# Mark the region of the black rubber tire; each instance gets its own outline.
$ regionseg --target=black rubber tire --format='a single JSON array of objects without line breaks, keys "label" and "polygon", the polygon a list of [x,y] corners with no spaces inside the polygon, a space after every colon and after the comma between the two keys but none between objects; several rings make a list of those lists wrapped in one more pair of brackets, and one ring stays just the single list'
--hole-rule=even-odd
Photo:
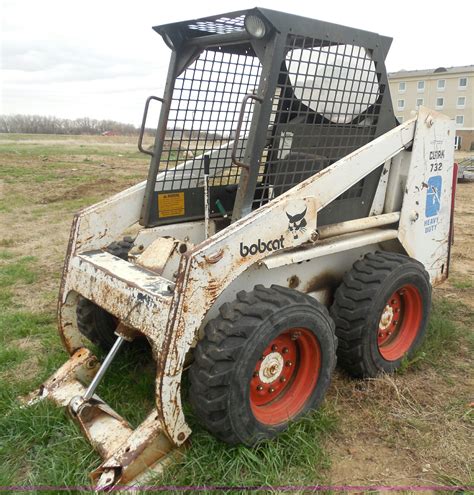
[{"label": "black rubber tire", "polygon": [[252,411],[250,403],[250,379],[265,347],[286,329],[298,327],[307,329],[315,335],[320,347],[321,364],[317,381],[303,407],[290,421],[294,420],[320,404],[329,385],[336,362],[337,339],[334,330],[334,324],[327,309],[313,298],[294,290],[273,285],[270,289],[258,285],[250,292],[240,291],[235,301],[223,304],[219,310],[220,315],[206,324],[203,338],[198,344],[194,353],[195,359],[190,369],[190,402],[201,424],[216,437],[230,444],[253,445],[261,440],[273,437],[287,428],[289,421],[270,426],[257,420]]},{"label": "black rubber tire", "polygon": [[[336,291],[334,301],[330,313],[336,324],[336,334],[338,338],[338,364],[355,377],[374,377],[383,372],[390,373],[399,368],[404,357],[410,357],[421,344],[426,333],[431,304],[431,286],[428,274],[423,264],[405,255],[387,252],[368,253],[362,260],[355,262],[351,270],[345,274],[342,282]],[[395,360],[387,360],[382,356],[378,344],[379,321],[386,304],[394,292],[408,284],[415,286],[421,297],[421,320],[412,343],[405,355]]]},{"label": "black rubber tire", "polygon": [[79,298],[76,309],[77,324],[80,332],[93,343],[98,346],[107,351],[111,348],[116,339],[114,333],[117,323],[111,314],[106,311],[89,300],[79,296]]},{"label": "black rubber tire", "polygon": [[[107,351],[111,348],[116,339],[114,332],[117,325],[117,321],[113,316],[103,309],[84,297],[80,296],[77,304],[76,311],[77,323],[79,332],[96,345]],[[108,252],[124,260],[128,260],[128,253],[133,245],[133,239],[130,237],[124,237],[123,241],[117,241],[110,244],[107,248]]]}]

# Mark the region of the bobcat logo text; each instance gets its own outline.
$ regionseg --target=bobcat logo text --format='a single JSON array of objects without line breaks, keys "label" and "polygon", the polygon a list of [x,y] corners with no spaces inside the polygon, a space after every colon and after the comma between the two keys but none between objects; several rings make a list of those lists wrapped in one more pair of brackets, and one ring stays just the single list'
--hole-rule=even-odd
[{"label": "bobcat logo text", "polygon": [[249,255],[254,255],[258,253],[262,253],[274,251],[285,248],[283,235],[278,239],[266,241],[259,239],[254,243],[250,245],[245,245],[242,241],[240,244],[240,253],[241,257],[245,257]]}]

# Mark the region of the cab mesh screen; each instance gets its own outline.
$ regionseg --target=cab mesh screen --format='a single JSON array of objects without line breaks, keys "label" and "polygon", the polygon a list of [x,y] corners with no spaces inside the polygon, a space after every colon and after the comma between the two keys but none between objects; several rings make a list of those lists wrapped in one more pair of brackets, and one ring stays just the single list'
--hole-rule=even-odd
[{"label": "cab mesh screen", "polygon": [[[286,59],[282,61],[277,89],[274,97],[267,140],[260,165],[254,208],[273,198],[372,140],[374,136],[384,88],[379,83],[380,78],[369,52],[360,46],[335,44],[325,41],[298,36],[288,36]],[[339,198],[361,197],[364,185],[363,179]]]},{"label": "cab mesh screen", "polygon": [[[160,172],[166,173],[158,175],[156,190],[169,190],[184,189],[198,186],[203,173],[203,155],[212,151],[210,185],[224,185],[237,183],[240,176],[240,169],[231,165],[231,150],[243,97],[257,89],[262,69],[258,58],[250,53],[250,46],[246,53],[240,54],[209,50],[205,51],[176,79],[160,163]],[[245,136],[248,132],[253,111],[253,105],[247,105],[241,135]],[[240,140],[236,156],[241,158],[245,145],[245,140]]]}]

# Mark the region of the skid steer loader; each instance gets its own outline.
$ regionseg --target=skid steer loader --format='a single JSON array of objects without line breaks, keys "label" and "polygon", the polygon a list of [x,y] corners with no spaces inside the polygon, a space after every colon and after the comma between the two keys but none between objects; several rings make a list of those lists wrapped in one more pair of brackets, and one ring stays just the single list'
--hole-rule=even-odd
[{"label": "skid steer loader", "polygon": [[[197,417],[210,432],[227,443],[251,445],[275,435],[301,415],[320,404],[328,388],[336,361],[354,376],[367,377],[396,370],[404,357],[413,354],[425,335],[433,287],[448,277],[455,175],[453,168],[454,132],[452,120],[422,106],[411,120],[399,124],[394,116],[384,62],[391,39],[372,33],[260,8],[254,9],[154,27],[172,52],[163,96],[147,99],[138,147],[152,158],[147,180],[84,210],[74,217],[59,296],[59,333],[71,358],[26,401],[30,403],[47,398],[67,409],[104,460],[91,477],[100,489],[139,481],[149,468],[158,470],[173,451],[185,443],[191,432],[182,409],[181,386],[184,363],[191,363],[189,398]],[[156,362],[155,407],[135,430],[95,394],[97,386],[123,342],[146,336]],[[142,146],[149,103],[162,106],[153,149]],[[109,350],[101,366],[86,345],[91,341]]]}]

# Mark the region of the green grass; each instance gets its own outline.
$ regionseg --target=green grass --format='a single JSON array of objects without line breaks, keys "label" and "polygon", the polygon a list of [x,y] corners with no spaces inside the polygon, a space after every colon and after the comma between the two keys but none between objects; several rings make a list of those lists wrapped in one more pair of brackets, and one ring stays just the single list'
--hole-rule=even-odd
[{"label": "green grass", "polygon": [[474,288],[474,281],[471,279],[458,278],[456,279],[451,279],[450,281],[452,286],[456,288],[457,289],[470,289]]},{"label": "green grass", "polygon": [[179,460],[166,471],[163,476],[156,478],[155,482],[159,485],[209,485],[248,486],[306,484],[311,485],[327,482],[327,475],[330,464],[330,459],[324,445],[330,432],[336,429],[337,421],[332,411],[326,406],[308,415],[299,421],[291,425],[289,429],[275,439],[263,442],[253,448],[226,445],[216,439],[200,427],[188,411],[187,417],[193,430],[189,447],[183,459]]},{"label": "green grass", "polygon": [[0,213],[17,213],[20,208],[27,207],[31,207],[31,200],[28,196],[20,194],[11,194],[5,193],[0,200]]},{"label": "green grass", "polygon": [[6,260],[14,258],[15,256],[14,254],[10,252],[5,250],[1,250],[0,253],[0,260]]},{"label": "green grass", "polygon": [[119,157],[124,160],[131,159],[138,160],[136,159],[148,160],[145,156],[137,150],[133,150],[124,149],[120,146],[114,146],[113,142],[105,146],[96,146],[92,143],[89,145],[81,145],[76,147],[66,144],[43,145],[38,143],[27,143],[19,145],[12,143],[0,143],[0,154],[7,155],[18,158],[27,157],[34,155],[44,160],[48,160],[54,157],[74,156],[75,157],[85,157],[91,159],[91,157]]},{"label": "green grass", "polygon": [[2,238],[1,240],[0,238],[0,247],[10,247],[14,246],[15,242],[13,239]]},{"label": "green grass", "polygon": [[0,373],[1,373],[22,362],[27,356],[27,352],[21,349],[9,346],[0,348]]},{"label": "green grass", "polygon": [[[98,458],[75,424],[71,422],[63,410],[46,401],[28,408],[22,408],[17,396],[33,390],[64,362],[67,358],[56,331],[56,318],[54,313],[36,313],[24,310],[21,304],[13,298],[15,286],[19,284],[32,284],[37,278],[34,257],[16,257],[2,252],[4,264],[0,265],[0,486],[17,485],[60,485],[89,484],[88,472],[98,465]],[[25,366],[28,359],[34,359],[38,368],[31,379],[15,371],[19,365]],[[35,344],[30,348],[20,348],[15,342],[24,338]]]},{"label": "green grass", "polygon": [[[5,344],[13,338],[23,338],[30,337],[41,338],[48,341],[52,338],[58,341],[58,336],[51,332],[55,330],[56,324],[56,318],[55,314],[45,313],[33,313],[29,311],[6,309],[4,305],[0,318],[0,343]],[[7,304],[12,304],[11,297]]]},{"label": "green grass", "polygon": [[402,374],[412,367],[421,367],[427,364],[441,369],[446,366],[449,366],[450,359],[446,359],[459,348],[459,342],[464,339],[474,353],[474,343],[472,340],[472,333],[469,329],[474,321],[474,317],[468,308],[461,301],[453,302],[443,298],[436,298],[433,303],[427,330],[427,333],[422,345],[411,359],[405,359],[397,373]]},{"label": "green grass", "polygon": [[30,284],[36,281],[37,277],[37,272],[31,268],[32,263],[36,260],[34,256],[26,256],[21,258],[20,258],[11,263],[0,265],[0,288],[8,287],[18,282]]},{"label": "green grass", "polygon": [[72,485],[89,485],[88,473],[99,464],[99,458],[91,449],[76,425],[65,415],[63,410],[46,401],[27,408],[21,408],[15,396],[15,390],[11,387],[2,387],[1,403],[8,405],[6,413],[0,419],[0,457],[3,461],[0,465],[0,486],[4,486],[20,484],[24,486],[47,485],[51,486]]}]

